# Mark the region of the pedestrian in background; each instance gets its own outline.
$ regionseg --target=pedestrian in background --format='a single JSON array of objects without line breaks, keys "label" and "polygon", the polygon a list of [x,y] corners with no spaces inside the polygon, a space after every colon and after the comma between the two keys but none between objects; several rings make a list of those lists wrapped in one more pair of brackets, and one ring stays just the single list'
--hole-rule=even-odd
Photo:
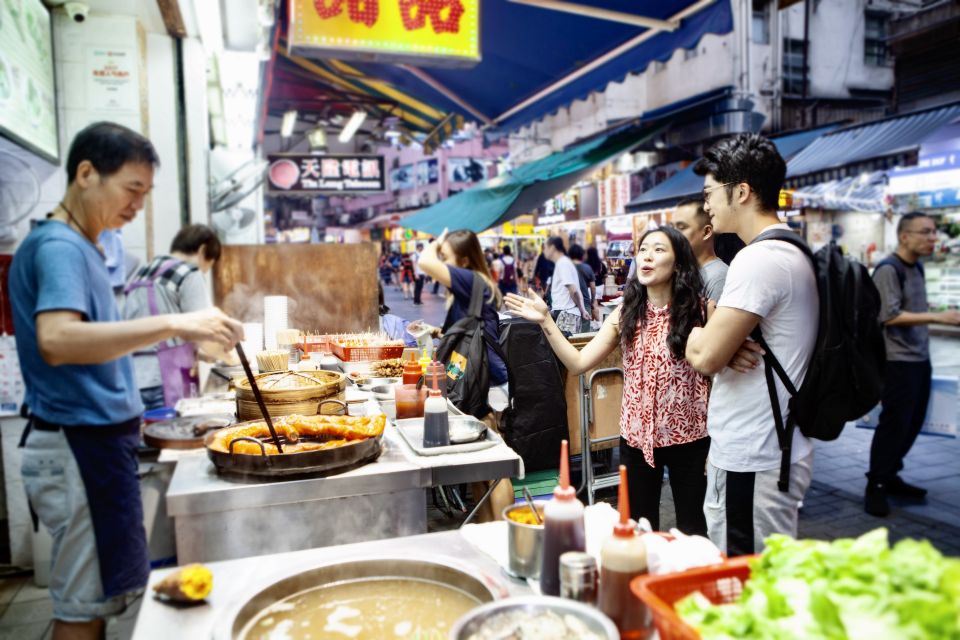
[{"label": "pedestrian in background", "polygon": [[881,298],[880,321],[883,325],[886,358],[885,375],[880,417],[872,442],[864,507],[867,514],[882,517],[890,513],[889,495],[923,500],[927,491],[904,481],[898,474],[903,468],[903,461],[917,437],[924,421],[929,400],[932,370],[930,361],[928,324],[935,323],[960,325],[960,312],[954,310],[935,313],[929,312],[923,267],[919,259],[932,255],[936,241],[936,228],[933,220],[923,212],[912,212],[903,216],[897,225],[898,246],[894,253],[880,262],[876,268],[873,277]]},{"label": "pedestrian in background", "polygon": [[580,281],[581,296],[584,301],[584,306],[590,316],[582,319],[580,331],[588,333],[591,329],[591,320],[600,320],[599,313],[599,303],[596,293],[595,273],[589,265],[584,262],[586,253],[580,244],[571,244],[568,254],[577,270]]},{"label": "pedestrian in background", "polygon": [[660,525],[660,499],[665,467],[669,472],[678,528],[686,534],[705,535],[707,530],[703,507],[707,485],[704,472],[710,440],[707,436],[708,379],[694,370],[683,356],[687,339],[694,327],[704,326],[706,308],[698,264],[685,238],[676,230],[668,227],[649,231],[642,237],[638,257],[640,267],[636,278],[627,283],[622,305],[613,311],[594,338],[581,351],[570,345],[551,318],[546,304],[531,292],[526,298],[509,294],[504,301],[508,310],[541,325],[554,351],[572,376],[596,367],[620,345],[622,350],[624,378],[620,420],[620,460],[627,468],[631,517],[648,519],[656,531]]},{"label": "pedestrian in background", "polygon": [[416,244],[416,251],[412,256],[414,272],[414,280],[413,305],[422,305],[421,297],[426,277],[419,264],[424,246],[421,242]]},{"label": "pedestrian in background", "polygon": [[[708,150],[693,170],[704,177],[704,207],[717,233],[735,232],[747,245],[731,263],[719,302],[704,328],[694,328],[687,343],[686,357],[699,372],[714,377],[707,424],[711,442],[707,471],[708,477],[707,499],[704,506],[711,540],[730,556],[761,552],[767,535],[781,533],[796,537],[799,507],[812,478],[813,444],[797,430],[792,431],[791,455],[781,470],[782,454],[766,378],[750,335],[759,326],[765,341],[797,389],[803,382],[815,347],[819,315],[819,297],[812,263],[800,248],[784,240],[755,241],[764,231],[790,228],[780,222],[777,212],[779,195],[786,172],[786,164],[771,141],[757,134],[743,134],[719,141]],[[789,393],[778,378],[774,382],[781,409],[789,408]],[[781,491],[778,484],[784,474],[788,491]]]},{"label": "pedestrian in background", "polygon": [[555,265],[551,281],[550,291],[552,315],[560,330],[569,335],[579,333],[582,319],[589,317],[580,289],[580,278],[575,266],[568,256],[562,239],[558,237],[549,237],[546,242],[544,248],[544,256]]},{"label": "pedestrian in background", "polygon": [[671,225],[684,235],[690,243],[701,269],[701,276],[704,282],[706,299],[715,303],[720,299],[728,269],[727,264],[720,260],[714,250],[714,231],[710,217],[703,208],[703,197],[683,199],[676,207]]},{"label": "pedestrian in background", "polygon": [[[126,320],[169,314],[189,313],[212,307],[205,276],[221,256],[221,244],[214,230],[206,225],[188,225],[180,230],[172,241],[169,254],[160,255],[136,272],[126,284],[122,317]],[[197,344],[174,339],[162,342],[134,352],[134,370],[142,402],[147,410],[163,407],[175,407],[178,400],[184,397],[194,397],[199,394],[198,355],[207,361],[226,360],[231,358],[211,343]]]}]

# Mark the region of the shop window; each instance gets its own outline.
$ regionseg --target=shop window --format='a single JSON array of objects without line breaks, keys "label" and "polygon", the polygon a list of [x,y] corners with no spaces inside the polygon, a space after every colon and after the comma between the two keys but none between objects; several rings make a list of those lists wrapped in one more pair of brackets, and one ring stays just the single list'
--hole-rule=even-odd
[{"label": "shop window", "polygon": [[865,17],[864,61],[866,65],[881,66],[889,65],[891,61],[886,44],[888,15],[883,13],[867,11]]},{"label": "shop window", "polygon": [[787,95],[802,95],[803,91],[804,72],[803,65],[803,39],[784,39],[783,52],[783,92]]},{"label": "shop window", "polygon": [[751,35],[751,39],[753,43],[766,45],[770,43],[770,25],[769,6],[767,0],[753,0]]}]

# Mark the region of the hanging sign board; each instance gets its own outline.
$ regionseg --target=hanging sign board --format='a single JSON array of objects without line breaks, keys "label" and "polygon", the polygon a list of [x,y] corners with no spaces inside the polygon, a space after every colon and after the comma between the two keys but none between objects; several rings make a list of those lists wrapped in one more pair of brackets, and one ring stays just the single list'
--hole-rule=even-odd
[{"label": "hanging sign board", "polygon": [[289,193],[298,195],[342,192],[349,193],[359,193],[380,192],[385,190],[384,177],[384,156],[360,155],[338,155],[280,154],[267,156],[269,161],[268,179],[269,191],[275,194]]},{"label": "hanging sign board", "polygon": [[480,61],[480,0],[290,0],[289,46],[291,54],[312,57],[333,57],[344,60],[379,61],[453,67],[469,67]]}]

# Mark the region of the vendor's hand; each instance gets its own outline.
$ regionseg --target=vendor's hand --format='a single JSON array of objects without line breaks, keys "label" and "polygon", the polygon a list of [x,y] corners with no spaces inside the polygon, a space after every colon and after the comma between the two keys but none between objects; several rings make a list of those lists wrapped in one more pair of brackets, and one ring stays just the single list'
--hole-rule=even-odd
[{"label": "vendor's hand", "polygon": [[543,324],[549,316],[549,309],[544,301],[531,290],[529,290],[526,297],[511,293],[504,298],[504,303],[509,312],[539,324]]},{"label": "vendor's hand", "polygon": [[748,373],[757,367],[762,361],[762,356],[766,353],[759,344],[751,340],[746,340],[734,355],[727,366],[732,369],[741,373]]},{"label": "vendor's hand", "polygon": [[194,342],[211,341],[216,343],[227,350],[233,349],[237,343],[243,339],[243,329],[242,324],[226,315],[219,308],[214,307],[194,312],[173,315],[175,335],[185,340]]}]

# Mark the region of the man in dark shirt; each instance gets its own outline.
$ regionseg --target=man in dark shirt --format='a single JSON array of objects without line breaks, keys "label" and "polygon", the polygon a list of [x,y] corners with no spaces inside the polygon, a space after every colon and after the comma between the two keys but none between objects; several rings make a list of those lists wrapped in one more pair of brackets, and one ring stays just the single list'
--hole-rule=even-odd
[{"label": "man in dark shirt", "polygon": [[923,424],[929,399],[932,370],[929,353],[928,325],[932,323],[960,325],[960,311],[930,313],[928,309],[923,268],[918,264],[919,258],[932,255],[936,241],[936,228],[933,220],[923,212],[913,212],[903,216],[898,224],[898,246],[894,254],[883,260],[875,270],[873,278],[880,293],[882,304],[879,320],[883,324],[887,359],[881,413],[871,448],[868,481],[865,496],[865,512],[882,517],[890,514],[888,495],[919,499],[925,498],[926,490],[906,483],[898,474],[903,468],[903,459],[911,448]]}]

